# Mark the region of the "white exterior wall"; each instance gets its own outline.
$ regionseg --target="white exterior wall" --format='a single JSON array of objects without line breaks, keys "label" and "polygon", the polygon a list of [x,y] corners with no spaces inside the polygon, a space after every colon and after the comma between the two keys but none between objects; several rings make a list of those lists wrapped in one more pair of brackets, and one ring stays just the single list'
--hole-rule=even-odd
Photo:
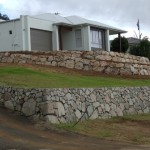
[{"label": "white exterior wall", "polygon": [[[21,21],[19,20],[15,20],[13,21],[0,23],[0,51],[17,51],[22,50],[23,46],[22,36],[21,27]],[[12,31],[12,34],[9,33],[9,31]]]},{"label": "white exterior wall", "polygon": [[83,26],[83,30],[84,40],[83,38],[84,44],[84,50],[91,50],[91,46],[90,33],[90,26],[85,26],[84,28]]},{"label": "white exterior wall", "polygon": [[[31,51],[31,46],[30,29],[32,28],[36,29],[49,31],[53,31],[52,22],[50,21],[42,20],[27,16],[21,16],[20,19],[12,21],[0,23],[0,51],[15,51],[26,50]],[[9,34],[10,29],[12,32],[12,34]],[[54,41],[55,43],[55,39],[53,39]]]},{"label": "white exterior wall", "polygon": [[53,50],[59,50],[59,40],[58,27],[57,25],[53,25],[52,40],[53,38]]}]

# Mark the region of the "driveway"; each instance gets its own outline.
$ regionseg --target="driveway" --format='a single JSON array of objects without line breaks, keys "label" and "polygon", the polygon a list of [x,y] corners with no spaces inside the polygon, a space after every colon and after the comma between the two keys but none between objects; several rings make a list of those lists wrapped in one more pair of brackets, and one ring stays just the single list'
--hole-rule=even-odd
[{"label": "driveway", "polygon": [[0,109],[0,150],[150,150],[150,146],[139,146],[126,143],[123,143],[98,139],[71,133],[61,132],[46,129],[42,129],[36,127],[38,126],[24,117],[17,115],[17,114],[8,110],[1,108]]}]

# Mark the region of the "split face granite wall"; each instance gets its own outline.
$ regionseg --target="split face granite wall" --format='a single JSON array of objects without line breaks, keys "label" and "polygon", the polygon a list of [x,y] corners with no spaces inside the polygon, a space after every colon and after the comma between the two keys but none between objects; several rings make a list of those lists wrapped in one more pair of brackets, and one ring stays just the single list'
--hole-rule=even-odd
[{"label": "split face granite wall", "polygon": [[82,116],[82,120],[88,119],[105,118],[109,118],[115,116],[121,116],[129,114],[133,114],[150,113],[150,87],[137,87],[131,88],[133,87],[124,88],[126,87],[106,88],[89,88],[85,89],[85,88],[78,89],[74,88],[70,89],[29,89],[9,87],[0,87],[0,105],[9,109],[17,111],[24,115],[33,119],[38,119],[48,121],[52,123],[56,123],[77,122]]},{"label": "split face granite wall", "polygon": [[106,74],[123,75],[150,75],[150,62],[148,58],[143,57],[139,57],[127,54],[103,51],[54,51],[52,52],[1,52],[0,55],[0,63],[11,63],[28,64],[32,64],[43,65],[61,67],[88,71],[92,71],[101,72]]}]

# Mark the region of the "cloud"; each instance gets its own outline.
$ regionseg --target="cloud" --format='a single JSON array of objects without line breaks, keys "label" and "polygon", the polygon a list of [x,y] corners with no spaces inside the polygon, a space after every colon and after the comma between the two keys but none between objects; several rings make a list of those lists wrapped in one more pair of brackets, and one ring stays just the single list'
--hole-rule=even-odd
[{"label": "cloud", "polygon": [[0,0],[0,4],[5,4],[6,0]]},{"label": "cloud", "polygon": [[96,20],[110,25],[125,29],[129,29],[137,30],[136,24],[138,19],[140,19],[141,26],[141,30],[142,28],[144,34],[148,34],[149,37],[150,35],[149,27],[150,23],[150,16],[149,12],[150,8],[150,1],[148,0],[126,0],[124,1],[118,0],[67,0],[16,0],[0,0],[0,5],[2,8],[1,10],[5,13],[12,18],[18,17],[18,16],[22,14],[22,15],[26,14],[30,15],[42,13],[50,13],[59,12],[62,16],[77,15],[90,19]]}]

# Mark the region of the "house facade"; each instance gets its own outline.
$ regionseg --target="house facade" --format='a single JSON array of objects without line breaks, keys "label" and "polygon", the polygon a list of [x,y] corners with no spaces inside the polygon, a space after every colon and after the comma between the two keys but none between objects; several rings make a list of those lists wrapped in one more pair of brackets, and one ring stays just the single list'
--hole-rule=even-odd
[{"label": "house facade", "polygon": [[110,47],[109,38],[110,35],[126,33],[126,31],[109,26],[95,21],[93,21],[76,16],[63,17],[56,14],[43,14],[35,16],[22,16],[18,19],[7,21],[0,22],[0,51],[21,51],[19,50],[28,51],[32,51],[37,50],[44,51],[67,50],[105,50],[110,51]]}]

